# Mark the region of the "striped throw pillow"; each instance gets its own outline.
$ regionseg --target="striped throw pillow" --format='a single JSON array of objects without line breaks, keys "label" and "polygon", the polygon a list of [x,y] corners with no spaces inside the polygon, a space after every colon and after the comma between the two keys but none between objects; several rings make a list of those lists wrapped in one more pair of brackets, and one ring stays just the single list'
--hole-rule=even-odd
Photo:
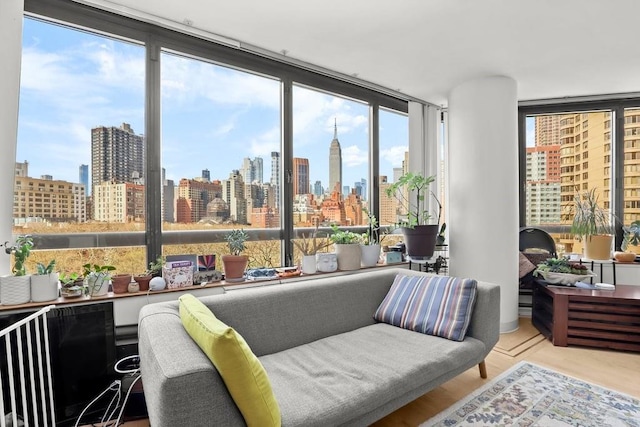
[{"label": "striped throw pillow", "polygon": [[375,320],[403,328],[456,341],[462,341],[466,334],[470,321],[476,296],[477,288],[477,280],[443,276],[415,276],[397,275],[390,289],[374,315]]}]

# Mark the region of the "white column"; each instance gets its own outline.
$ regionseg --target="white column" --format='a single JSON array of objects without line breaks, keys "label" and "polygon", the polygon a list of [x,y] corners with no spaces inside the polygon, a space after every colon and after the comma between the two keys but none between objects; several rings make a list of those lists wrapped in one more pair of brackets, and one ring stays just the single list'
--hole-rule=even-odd
[{"label": "white column", "polygon": [[[13,213],[13,194],[15,170],[18,112],[22,47],[22,36],[23,14],[24,5],[23,0],[1,0],[0,5],[0,57],[0,95],[0,148],[2,155],[0,159],[0,204],[0,245],[7,241],[13,243],[12,233]],[[10,273],[10,257],[4,254],[2,249],[0,256],[0,275]]]},{"label": "white column", "polygon": [[518,329],[518,163],[517,124],[517,85],[513,79],[501,76],[493,76],[466,82],[453,89],[449,98],[449,185],[450,251],[451,275],[472,278],[499,284],[501,288],[500,321],[500,332],[508,332]]}]

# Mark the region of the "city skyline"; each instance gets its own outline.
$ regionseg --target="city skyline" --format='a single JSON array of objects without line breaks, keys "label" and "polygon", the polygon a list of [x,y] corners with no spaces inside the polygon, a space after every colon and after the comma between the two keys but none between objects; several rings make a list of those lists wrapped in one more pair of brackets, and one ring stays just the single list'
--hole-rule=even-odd
[{"label": "city skyline", "polygon": [[[50,175],[57,180],[78,182],[77,166],[91,164],[91,129],[100,126],[109,127],[127,123],[142,137],[144,128],[144,49],[140,46],[26,18],[24,22],[23,56],[17,153],[16,161],[29,161],[32,176]],[[279,81],[163,52],[162,57],[162,167],[166,169],[166,178],[176,181],[199,176],[201,170],[209,169],[212,177],[225,178],[232,169],[240,169],[244,158],[262,157],[266,161],[272,151],[280,151],[280,108]],[[309,182],[321,181],[325,187],[329,180],[327,148],[336,125],[341,138],[344,173],[343,182],[351,186],[362,178],[368,178],[368,105],[294,85],[293,156],[314,160]],[[408,145],[408,117],[381,109],[380,120],[380,174],[390,176],[394,167],[399,167]],[[263,170],[271,170],[266,163]]]}]

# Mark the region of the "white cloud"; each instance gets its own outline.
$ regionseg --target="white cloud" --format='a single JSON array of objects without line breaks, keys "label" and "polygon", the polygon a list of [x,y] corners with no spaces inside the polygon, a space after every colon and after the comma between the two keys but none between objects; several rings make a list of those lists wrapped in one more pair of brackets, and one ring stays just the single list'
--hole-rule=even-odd
[{"label": "white cloud", "polygon": [[367,152],[362,150],[358,147],[354,145],[346,146],[342,151],[342,157],[343,167],[353,167],[362,165],[367,163]]},{"label": "white cloud", "polygon": [[380,160],[383,160],[389,163],[393,167],[401,167],[405,157],[405,152],[409,150],[407,146],[394,146],[380,150]]},{"label": "white cloud", "polygon": [[261,134],[256,138],[251,140],[250,151],[252,157],[258,156],[267,159],[271,157],[271,152],[280,151],[280,127],[276,126]]}]

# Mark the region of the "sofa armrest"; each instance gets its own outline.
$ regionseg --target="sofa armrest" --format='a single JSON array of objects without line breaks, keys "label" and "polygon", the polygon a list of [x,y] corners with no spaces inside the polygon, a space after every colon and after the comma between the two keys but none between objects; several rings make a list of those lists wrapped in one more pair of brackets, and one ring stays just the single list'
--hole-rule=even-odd
[{"label": "sofa armrest", "polygon": [[486,349],[485,357],[498,342],[500,329],[500,287],[496,284],[478,281],[477,294],[475,305],[467,335],[482,341],[485,345]]},{"label": "sofa armrest", "polygon": [[215,367],[183,328],[179,315],[177,302],[147,305],[140,311],[139,324],[139,349],[142,379],[150,422],[155,427],[168,427],[184,425],[201,427],[215,425],[225,426],[244,425],[244,420]]}]

